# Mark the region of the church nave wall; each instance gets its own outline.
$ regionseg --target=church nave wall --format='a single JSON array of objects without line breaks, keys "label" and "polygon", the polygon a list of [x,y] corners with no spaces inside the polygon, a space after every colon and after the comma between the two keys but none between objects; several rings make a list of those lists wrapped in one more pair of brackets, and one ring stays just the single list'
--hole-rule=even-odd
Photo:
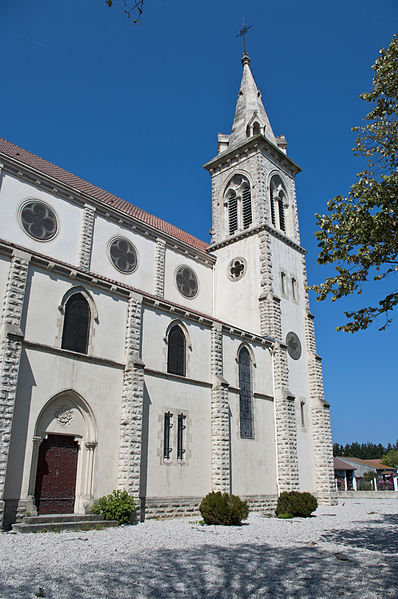
[{"label": "church nave wall", "polygon": [[[119,281],[133,287],[152,293],[153,289],[154,264],[155,260],[155,241],[138,234],[129,228],[108,220],[96,213],[94,227],[91,266],[91,271],[99,273],[103,276]],[[116,238],[121,238],[126,240],[133,244],[133,248],[136,253],[136,265],[120,262],[120,269],[116,268],[111,259],[110,252],[110,244]],[[124,272],[122,271],[131,269],[133,272]]]},{"label": "church nave wall", "polygon": [[113,360],[120,362],[124,362],[124,333],[127,310],[127,300],[111,293],[61,275],[55,272],[50,272],[31,266],[29,273],[27,290],[28,298],[26,312],[25,339],[30,342],[42,344],[57,348],[61,348],[65,311],[65,304],[71,293],[81,292],[87,296],[91,314],[89,329],[88,354],[99,358]]},{"label": "church nave wall", "polygon": [[199,323],[195,323],[176,314],[164,312],[145,306],[143,312],[141,345],[142,343],[142,358],[146,370],[150,369],[166,374],[167,370],[168,344],[168,333],[170,326],[174,323],[182,327],[186,343],[185,357],[186,377],[210,384],[210,331],[208,327]]},{"label": "church nave wall", "polygon": [[[208,267],[197,261],[191,258],[166,246],[165,261],[164,297],[169,301],[191,308],[209,315],[213,315],[213,275],[210,258]],[[188,285],[191,284],[192,291],[189,291],[189,287],[183,288],[184,292],[189,294],[184,296],[179,289],[177,285],[177,270],[186,265],[192,271],[194,276],[193,280],[187,280]],[[197,284],[194,288],[195,282],[194,277],[196,277]],[[183,271],[180,276],[186,276]]]},{"label": "church nave wall", "polygon": [[[120,433],[120,403],[123,369],[122,365],[111,367],[99,364],[83,357],[77,360],[73,357],[50,353],[39,349],[27,348],[23,349],[12,430],[12,440],[7,472],[6,499],[26,498],[28,494],[31,469],[34,437],[47,431],[73,435],[77,414],[72,412],[69,419],[63,419],[62,415],[65,410],[70,408],[70,392],[76,393],[86,402],[92,411],[95,423],[97,444],[95,448],[93,496],[98,497],[117,487],[118,456]],[[39,415],[50,400],[58,395],[61,400],[53,407],[54,419],[59,421],[58,430],[51,428],[38,431],[37,426]]]},{"label": "church nave wall", "polygon": [[[210,385],[190,382],[170,377],[163,377],[152,374],[145,374],[144,411],[143,436],[143,443],[147,449],[147,458],[142,465],[142,483],[146,487],[143,495],[149,498],[160,497],[201,497],[208,493],[211,487],[210,473],[211,459],[210,394]],[[164,457],[164,438],[165,416],[168,412],[171,416],[170,441],[170,451],[168,459]],[[183,447],[183,457],[179,459],[177,453],[178,415],[184,416]]]},{"label": "church nave wall", "polygon": [[[32,185],[7,174],[4,174],[0,192],[0,200],[2,204],[2,218],[0,222],[0,238],[40,253],[63,261],[69,264],[78,265],[78,258],[81,222],[83,209],[66,200]],[[25,231],[21,222],[21,210],[26,202],[35,200],[47,206],[54,212],[56,219],[56,231],[53,237],[46,241],[40,241],[34,238]]]}]

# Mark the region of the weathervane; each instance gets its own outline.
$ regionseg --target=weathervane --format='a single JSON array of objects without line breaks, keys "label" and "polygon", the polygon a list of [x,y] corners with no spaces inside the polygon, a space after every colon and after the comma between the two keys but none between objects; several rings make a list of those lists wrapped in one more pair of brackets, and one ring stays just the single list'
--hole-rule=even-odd
[{"label": "weathervane", "polygon": [[252,26],[253,25],[247,26],[245,26],[244,22],[244,18],[242,18],[242,28],[240,31],[235,37],[242,37],[243,39],[244,54],[246,54],[245,36],[248,31]]}]

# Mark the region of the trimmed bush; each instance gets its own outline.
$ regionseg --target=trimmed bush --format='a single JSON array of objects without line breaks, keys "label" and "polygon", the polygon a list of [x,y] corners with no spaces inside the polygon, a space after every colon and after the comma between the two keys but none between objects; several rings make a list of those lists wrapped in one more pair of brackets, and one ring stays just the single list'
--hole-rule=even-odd
[{"label": "trimmed bush", "polygon": [[127,491],[114,490],[111,494],[99,498],[93,505],[91,509],[92,513],[101,515],[106,520],[117,520],[119,524],[130,523],[135,509],[135,504],[132,496],[128,495]]},{"label": "trimmed bush", "polygon": [[294,491],[290,492],[283,492],[280,494],[275,512],[277,516],[286,517],[289,515],[293,517],[297,516],[302,517],[309,517],[313,511],[315,511],[318,506],[317,499],[311,494],[307,492],[299,492]]},{"label": "trimmed bush", "polygon": [[219,492],[212,492],[202,499],[199,509],[204,520],[205,524],[228,525],[237,525],[241,524],[241,521],[247,519],[248,515],[248,506],[246,501],[243,501],[237,496]]}]

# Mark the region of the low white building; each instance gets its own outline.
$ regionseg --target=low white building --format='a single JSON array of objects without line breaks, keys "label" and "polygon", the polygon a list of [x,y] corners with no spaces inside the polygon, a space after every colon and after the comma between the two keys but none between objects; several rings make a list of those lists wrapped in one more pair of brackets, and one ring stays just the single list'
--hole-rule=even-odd
[{"label": "low white building", "polygon": [[27,513],[85,513],[93,500],[118,488],[128,490],[140,504],[142,516],[163,513],[171,515],[192,509],[211,490],[228,491],[248,499],[253,509],[271,509],[282,490],[303,490],[314,493],[320,502],[333,503],[335,498],[329,407],[324,399],[320,356],[316,352],[313,317],[310,312],[306,287],[305,251],[300,244],[294,177],[301,169],[287,156],[284,136],[275,138],[250,69],[250,58],[244,53],[242,78],[231,135],[218,135],[218,155],[205,166],[212,178],[212,239],[210,245],[1,138],[0,143],[0,193],[2,209],[0,224],[1,343],[0,348],[0,506],[7,523],[21,518]]}]

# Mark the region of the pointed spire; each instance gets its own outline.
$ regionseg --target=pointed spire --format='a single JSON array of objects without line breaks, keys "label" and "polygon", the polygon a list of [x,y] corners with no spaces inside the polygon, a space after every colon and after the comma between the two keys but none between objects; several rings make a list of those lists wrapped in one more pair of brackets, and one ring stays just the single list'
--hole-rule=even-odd
[{"label": "pointed spire", "polygon": [[260,92],[258,89],[250,68],[250,59],[245,50],[241,60],[243,67],[243,72],[242,77],[231,134],[229,138],[229,148],[239,144],[256,134],[260,133],[269,139],[272,143],[276,144],[276,140],[262,102]]}]

